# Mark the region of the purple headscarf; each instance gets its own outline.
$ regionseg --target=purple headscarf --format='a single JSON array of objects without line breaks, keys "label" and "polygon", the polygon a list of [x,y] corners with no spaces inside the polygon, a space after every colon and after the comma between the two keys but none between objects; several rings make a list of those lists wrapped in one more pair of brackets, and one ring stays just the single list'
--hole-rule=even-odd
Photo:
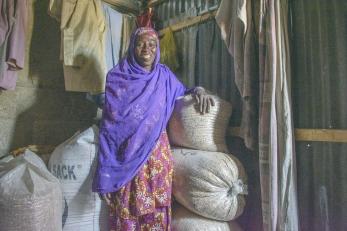
[{"label": "purple headscarf", "polygon": [[105,104],[103,110],[103,115],[100,128],[98,164],[93,183],[93,191],[104,193],[117,191],[134,177],[147,160],[159,137],[166,128],[167,123],[172,112],[176,98],[185,94],[187,90],[176,78],[174,74],[164,65],[159,63],[160,56],[159,41],[157,38],[157,50],[152,71],[147,71],[135,61],[135,43],[138,35],[147,31],[152,33],[156,31],[149,28],[139,28],[132,34],[127,57],[120,61],[118,65],[111,69],[107,75]]}]

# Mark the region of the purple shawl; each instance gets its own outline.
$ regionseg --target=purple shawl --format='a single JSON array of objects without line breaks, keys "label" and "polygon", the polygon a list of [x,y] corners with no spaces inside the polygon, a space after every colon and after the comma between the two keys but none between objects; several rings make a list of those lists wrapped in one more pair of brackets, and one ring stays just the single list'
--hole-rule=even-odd
[{"label": "purple shawl", "polygon": [[183,84],[178,81],[173,73],[164,65],[159,63],[160,56],[159,41],[157,43],[157,52],[152,71],[148,72],[137,63],[135,59],[134,49],[136,36],[149,28],[139,28],[132,34],[127,57],[120,61],[117,66],[110,70],[107,76],[105,105],[104,105],[99,137],[99,148],[98,163],[93,182],[93,191],[102,193],[113,192],[117,191],[134,177],[149,157],[151,152],[160,136],[161,133],[165,130],[170,116],[173,110],[176,98],[185,94],[186,89]]}]

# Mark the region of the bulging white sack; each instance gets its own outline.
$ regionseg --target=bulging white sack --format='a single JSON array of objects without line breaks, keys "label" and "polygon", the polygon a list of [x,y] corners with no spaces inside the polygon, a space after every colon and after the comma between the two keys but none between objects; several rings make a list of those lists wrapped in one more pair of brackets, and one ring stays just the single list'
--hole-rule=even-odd
[{"label": "bulging white sack", "polygon": [[224,221],[229,221],[234,219],[242,213],[245,205],[245,194],[247,194],[246,177],[244,169],[239,161],[234,156],[218,152],[211,152],[187,149],[179,149],[173,148],[174,166],[173,189],[173,194],[178,202],[190,210],[202,216],[213,219]]},{"label": "bulging white sack", "polygon": [[0,162],[0,230],[13,231],[62,231],[62,208],[61,204],[62,198],[62,193],[59,182],[47,169],[43,161],[37,155],[27,149],[24,154],[6,162]]},{"label": "bulging white sack", "polygon": [[176,101],[174,110],[170,119],[168,133],[170,141],[173,145],[183,147],[201,150],[210,151],[228,152],[227,146],[225,140],[225,136],[227,131],[229,119],[232,111],[232,107],[230,103],[221,99],[216,96],[213,96],[215,102],[215,106],[211,107],[209,113],[201,114],[197,109],[196,101],[190,94]]},{"label": "bulging white sack", "polygon": [[212,220],[198,215],[188,210],[179,204],[174,204],[172,212],[172,230],[175,231],[242,231],[241,227],[234,221],[228,221],[230,222],[222,221]]},{"label": "bulging white sack", "polygon": [[51,155],[48,166],[50,171],[60,180],[63,193],[63,231],[98,231],[108,230],[108,214],[106,206],[100,199],[97,193],[92,192],[92,181],[96,166],[96,160],[98,145],[98,129],[95,125],[80,133],[78,133],[57,147]]}]

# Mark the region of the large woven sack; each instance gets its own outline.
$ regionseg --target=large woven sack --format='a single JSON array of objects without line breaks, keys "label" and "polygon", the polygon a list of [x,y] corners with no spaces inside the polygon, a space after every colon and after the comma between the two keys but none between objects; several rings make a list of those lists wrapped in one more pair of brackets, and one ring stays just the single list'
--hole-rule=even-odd
[{"label": "large woven sack", "polygon": [[173,189],[173,194],[178,202],[190,210],[202,216],[213,219],[224,221],[229,221],[234,219],[242,213],[245,205],[245,194],[247,194],[246,177],[244,169],[239,161],[234,156],[218,152],[210,152],[198,150],[184,149],[179,149],[173,148],[174,166]]},{"label": "large woven sack", "polygon": [[213,98],[215,102],[215,106],[212,106],[209,113],[201,114],[197,109],[196,100],[190,95],[188,95],[177,100],[176,99],[175,107],[169,122],[169,138],[171,143],[176,146],[208,151],[213,151],[228,152],[225,137],[227,131],[229,119],[231,115],[232,109],[231,104],[215,96]]},{"label": "large woven sack", "polygon": [[77,133],[72,137],[63,143],[56,147],[50,158],[48,166],[50,171],[59,179],[62,187],[64,200],[63,201],[63,206],[64,210],[63,215],[63,231],[99,231],[108,230],[108,218],[106,206],[102,202],[97,194],[97,193],[92,192],[92,181],[96,165],[96,159],[98,144],[98,128],[93,126],[80,133]]},{"label": "large woven sack", "polygon": [[49,171],[41,159],[31,151],[27,150],[24,154],[6,162],[0,162],[0,230],[9,231],[62,231],[62,226],[61,218],[62,214],[62,193],[59,182]]},{"label": "large woven sack", "polygon": [[212,220],[198,215],[188,210],[179,204],[174,204],[172,212],[172,230],[175,231],[242,231],[241,227],[234,221],[228,221],[230,222],[222,221]]}]

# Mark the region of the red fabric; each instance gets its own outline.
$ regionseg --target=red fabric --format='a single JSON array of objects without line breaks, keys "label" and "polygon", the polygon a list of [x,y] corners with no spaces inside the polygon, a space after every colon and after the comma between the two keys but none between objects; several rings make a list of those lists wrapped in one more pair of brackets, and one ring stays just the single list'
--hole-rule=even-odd
[{"label": "red fabric", "polygon": [[123,231],[134,230],[133,227],[137,227],[137,230],[153,230],[148,227],[162,228],[160,230],[170,230],[171,216],[171,197],[172,187],[173,161],[168,138],[166,132],[163,132],[152,152],[150,157],[146,163],[132,180],[113,195],[113,205],[110,211],[110,221],[112,229],[111,230]]},{"label": "red fabric", "polygon": [[152,20],[153,14],[154,14],[152,8],[148,8],[145,12],[137,17],[137,26],[140,27],[149,27],[154,28]]}]

